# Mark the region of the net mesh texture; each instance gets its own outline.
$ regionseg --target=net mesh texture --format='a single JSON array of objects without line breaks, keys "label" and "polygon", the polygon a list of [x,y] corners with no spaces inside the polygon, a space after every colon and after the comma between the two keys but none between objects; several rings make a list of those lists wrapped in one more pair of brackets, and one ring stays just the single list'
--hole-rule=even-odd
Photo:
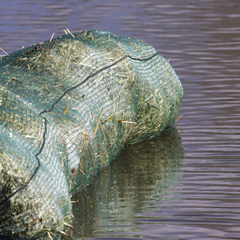
[{"label": "net mesh texture", "polygon": [[117,36],[109,32],[90,30],[72,34],[66,34],[50,41],[46,41],[15,52],[3,58],[0,63],[0,193],[0,235],[7,235],[29,239],[42,238],[49,239],[49,234],[56,239],[61,239],[62,233],[68,231],[68,224],[71,224],[72,214],[71,197],[77,192],[89,184],[93,176],[102,169],[107,167],[119,154],[126,145],[133,144],[156,137],[163,131],[173,126],[179,111],[183,94],[182,86],[176,74],[170,64],[149,45],[141,40]]}]

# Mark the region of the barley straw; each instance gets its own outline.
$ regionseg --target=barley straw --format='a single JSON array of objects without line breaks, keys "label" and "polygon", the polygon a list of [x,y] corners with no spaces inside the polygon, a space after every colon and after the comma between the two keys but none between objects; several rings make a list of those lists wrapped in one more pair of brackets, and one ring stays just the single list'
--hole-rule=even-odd
[{"label": "barley straw", "polygon": [[60,204],[61,207],[64,201],[64,199],[63,199]]},{"label": "barley straw", "polygon": [[50,233],[48,232],[47,231],[48,237],[52,240],[53,240],[53,239]]},{"label": "barley straw", "polygon": [[79,169],[80,173],[81,172],[84,176],[85,174],[82,169]]},{"label": "barley straw", "polygon": [[122,123],[133,124],[137,124],[137,122],[127,121],[121,120],[118,122]]},{"label": "barley straw", "polygon": [[50,39],[50,43],[51,42],[55,33],[54,31]]},{"label": "barley straw", "polygon": [[66,28],[67,31],[74,39],[75,37],[70,31],[68,28]]},{"label": "barley straw", "polygon": [[0,46],[0,50],[1,50],[8,56],[9,56],[6,51],[4,51]]},{"label": "barley straw", "polygon": [[103,107],[102,109],[98,119],[97,124],[93,132],[94,132],[95,137],[96,135],[96,134],[100,120],[103,110]]},{"label": "barley straw", "polygon": [[176,122],[184,115],[180,115],[175,121]]},{"label": "barley straw", "polygon": [[64,218],[73,218],[74,217],[73,214],[69,214],[71,215],[64,216]]},{"label": "barley straw", "polygon": [[88,34],[91,36],[92,41],[94,41],[94,39],[92,33]]},{"label": "barley straw", "polygon": [[[73,228],[73,226],[69,224],[64,222],[64,225],[68,227]],[[72,200],[72,202],[73,202],[73,201]]]},{"label": "barley straw", "polygon": [[59,231],[59,233],[61,233],[63,235],[68,236],[68,234],[62,231]]},{"label": "barley straw", "polygon": [[69,106],[68,104],[64,110],[63,111],[62,113],[64,116],[67,111],[69,107]]},{"label": "barley straw", "polygon": [[80,160],[79,164],[81,169],[82,169],[82,165]]},{"label": "barley straw", "polygon": [[85,37],[87,33],[87,31],[85,29],[82,36],[85,38]]},{"label": "barley straw", "polygon": [[114,113],[113,115],[102,122],[102,124],[112,119],[115,115]]}]

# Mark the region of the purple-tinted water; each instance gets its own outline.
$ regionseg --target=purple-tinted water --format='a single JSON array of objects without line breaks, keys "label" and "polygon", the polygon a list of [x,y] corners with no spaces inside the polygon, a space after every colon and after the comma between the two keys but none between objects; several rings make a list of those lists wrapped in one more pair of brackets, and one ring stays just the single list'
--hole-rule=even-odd
[{"label": "purple-tinted water", "polygon": [[240,231],[240,99],[240,9],[239,0],[211,0],[131,1],[108,1],[96,0],[88,1],[64,0],[58,1],[54,0],[42,1],[16,0],[10,1],[2,0],[0,8],[0,47],[9,53],[31,44],[49,39],[54,31],[57,37],[67,27],[73,32],[88,29],[97,29],[110,31],[118,35],[140,38],[155,47],[157,51],[167,59],[171,58],[170,62],[181,80],[184,90],[184,96],[180,113],[184,116],[176,123],[176,128],[166,132],[156,139],[133,146],[125,149],[119,158],[113,162],[110,167],[97,175],[92,183],[74,198],[74,230],[73,235],[75,239],[87,238],[96,239],[195,239],[240,239]]}]

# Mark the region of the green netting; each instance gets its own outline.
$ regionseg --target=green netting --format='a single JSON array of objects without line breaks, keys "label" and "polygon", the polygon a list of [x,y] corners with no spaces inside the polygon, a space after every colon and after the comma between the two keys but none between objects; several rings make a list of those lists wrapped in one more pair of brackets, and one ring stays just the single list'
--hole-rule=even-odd
[{"label": "green netting", "polygon": [[176,74],[168,62],[152,47],[140,40],[117,36],[109,32],[92,30],[61,36],[51,41],[47,41],[13,53],[3,58],[0,64],[0,213],[0,234],[7,234],[13,236],[23,236],[27,238],[42,236],[48,237],[47,231],[57,239],[61,230],[66,232],[72,217],[71,196],[88,184],[96,173],[109,165],[110,161],[116,158],[125,145],[132,144],[158,136],[162,131],[173,126],[179,110],[183,93],[181,84]]}]

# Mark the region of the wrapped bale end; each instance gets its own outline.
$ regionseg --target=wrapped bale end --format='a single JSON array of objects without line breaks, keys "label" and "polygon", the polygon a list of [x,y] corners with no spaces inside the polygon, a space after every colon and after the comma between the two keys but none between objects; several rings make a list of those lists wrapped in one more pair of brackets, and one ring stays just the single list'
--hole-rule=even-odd
[{"label": "wrapped bale end", "polygon": [[[26,189],[21,191],[21,193],[15,194],[6,201],[0,205],[0,223],[1,235],[6,235],[19,238],[21,237],[29,239],[39,236],[39,237],[43,237],[47,231],[59,232],[64,229],[64,216],[68,215],[65,213],[71,214],[71,203],[65,204],[60,210],[60,205],[56,199],[47,198],[48,194],[45,189],[45,195],[43,195],[44,191],[40,193],[41,187],[33,180],[31,186],[30,184]],[[17,169],[9,163],[7,168],[12,170],[1,169],[1,191],[5,193],[0,197],[5,200],[6,198],[25,185],[25,180],[22,176],[26,175],[25,169]],[[15,162],[5,156],[3,156],[5,161],[8,159],[11,163]]]},{"label": "wrapped bale end", "polygon": [[37,236],[52,236],[56,233],[63,233],[69,225],[71,213],[71,196],[87,185],[95,174],[117,157],[125,145],[132,144],[158,136],[162,131],[173,126],[179,111],[183,94],[182,86],[176,74],[168,62],[156,52],[154,48],[139,40],[117,36],[109,32],[91,30],[78,33],[64,35],[52,40],[13,53],[3,58],[0,67],[0,169],[1,173],[0,186],[0,234],[6,234],[14,236],[23,236],[30,239]]},{"label": "wrapped bale end", "polygon": [[[19,238],[30,239],[37,236],[42,237],[45,235],[47,230],[58,232],[64,229],[64,222],[69,221],[63,217],[72,214],[72,208],[65,176],[63,170],[56,157],[52,156],[51,160],[55,162],[50,168],[46,166],[46,161],[42,158],[44,151],[39,154],[39,150],[42,144],[42,139],[45,129],[43,120],[22,103],[12,94],[2,88],[0,91],[1,100],[0,113],[1,113],[0,120],[1,125],[0,134],[0,225],[0,240],[2,235],[8,235]],[[48,192],[50,184],[52,191]],[[57,177],[53,176],[57,173]]]}]

